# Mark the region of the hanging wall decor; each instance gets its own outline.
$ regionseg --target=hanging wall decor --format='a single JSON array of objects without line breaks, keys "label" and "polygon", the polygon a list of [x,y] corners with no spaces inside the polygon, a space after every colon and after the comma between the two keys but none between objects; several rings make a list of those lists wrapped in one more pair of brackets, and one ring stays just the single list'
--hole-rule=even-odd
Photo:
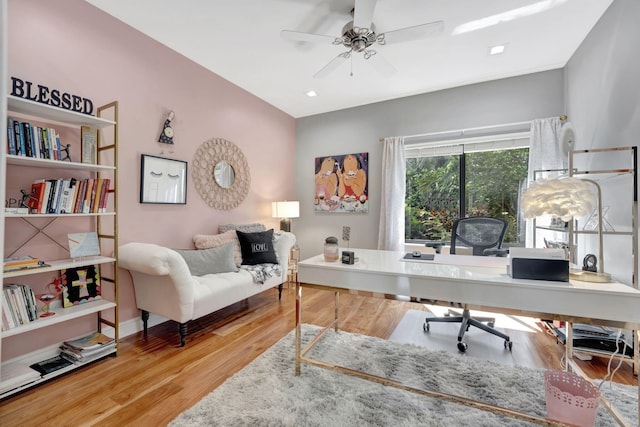
[{"label": "hanging wall decor", "polygon": [[368,213],[368,153],[352,153],[354,154],[335,155],[315,158],[315,183],[314,208],[315,212],[347,212]]},{"label": "hanging wall decor", "polygon": [[248,163],[243,153],[233,142],[220,138],[213,138],[201,144],[196,151],[193,161],[192,176],[197,190],[204,201],[211,207],[221,210],[229,210],[235,208],[244,200],[248,193],[250,185],[250,175]]},{"label": "hanging wall decor", "polygon": [[171,159],[157,156],[142,154],[141,159],[140,192],[140,203],[171,204],[186,204],[187,200],[187,161]]}]

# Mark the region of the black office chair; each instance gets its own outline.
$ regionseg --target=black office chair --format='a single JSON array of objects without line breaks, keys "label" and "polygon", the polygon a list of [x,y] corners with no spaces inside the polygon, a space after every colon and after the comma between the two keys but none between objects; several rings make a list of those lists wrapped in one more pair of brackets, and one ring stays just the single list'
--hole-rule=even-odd
[{"label": "black office chair", "polygon": [[[507,222],[501,219],[481,216],[456,219],[453,224],[450,248],[450,254],[456,254],[456,245],[470,247],[474,256],[507,256],[508,250],[501,248],[508,224]],[[468,309],[464,308],[463,313],[460,314],[452,310],[444,317],[426,318],[423,328],[426,333],[430,330],[430,322],[440,322],[461,323],[458,335],[458,342],[457,346],[460,352],[466,352],[468,345],[463,341],[463,336],[471,325],[504,339],[504,347],[512,350],[512,342],[508,336],[493,328],[496,319],[490,318],[472,318]]]}]

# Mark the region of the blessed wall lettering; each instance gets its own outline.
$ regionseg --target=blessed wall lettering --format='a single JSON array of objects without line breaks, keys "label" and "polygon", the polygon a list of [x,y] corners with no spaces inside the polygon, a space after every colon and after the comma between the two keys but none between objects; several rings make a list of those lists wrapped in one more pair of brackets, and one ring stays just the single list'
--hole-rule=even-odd
[{"label": "blessed wall lettering", "polygon": [[268,248],[267,243],[251,243],[251,247],[252,253],[259,253],[268,252]]},{"label": "blessed wall lettering", "polygon": [[89,115],[93,114],[93,104],[91,100],[55,89],[50,90],[48,87],[41,85],[36,85],[31,82],[20,79],[16,77],[11,77],[12,83],[11,95],[14,96],[49,105]]}]

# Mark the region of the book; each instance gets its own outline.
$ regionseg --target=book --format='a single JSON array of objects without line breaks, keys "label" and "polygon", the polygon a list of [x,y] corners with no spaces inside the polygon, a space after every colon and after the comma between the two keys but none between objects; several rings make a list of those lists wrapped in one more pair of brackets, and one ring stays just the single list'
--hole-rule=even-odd
[{"label": "book", "polygon": [[78,187],[76,192],[74,205],[73,209],[73,213],[80,213],[82,210],[82,202],[84,199],[84,195],[86,187],[86,183],[85,180],[80,180],[77,185]]},{"label": "book", "polygon": [[11,307],[12,311],[15,315],[18,325],[24,325],[30,322],[29,321],[24,300],[22,297],[21,292],[17,285],[11,284],[3,285],[3,290],[8,293],[9,299],[9,304]]},{"label": "book", "polygon": [[91,201],[92,195],[94,194],[93,192],[93,188],[95,179],[93,178],[87,178],[87,182],[84,201],[83,208],[81,213],[90,213]]},{"label": "book", "polygon": [[75,364],[82,364],[91,362],[113,353],[116,349],[116,343],[111,344],[106,346],[90,353],[91,354],[79,354],[75,352],[71,351],[63,346],[61,349],[61,356]]},{"label": "book", "polygon": [[0,293],[0,297],[2,306],[3,324],[3,330],[7,330],[17,326],[16,322],[15,317],[12,313],[12,310],[7,296],[4,291]]},{"label": "book", "polygon": [[107,211],[108,196],[110,189],[110,178],[105,178],[103,181],[103,188],[101,194],[101,198],[99,207],[98,212],[103,213]]},{"label": "book", "polygon": [[107,345],[115,343],[115,339],[108,336],[100,332],[94,332],[79,338],[72,340],[63,342],[63,345],[69,348],[79,351],[86,351],[98,349],[102,348]]},{"label": "book", "polygon": [[96,213],[100,210],[98,210],[100,203],[101,194],[104,181],[104,179],[102,178],[97,178],[96,181],[97,181],[95,185],[95,195],[92,199],[92,203],[91,210],[92,213]]},{"label": "book", "polygon": [[52,266],[43,262],[42,260],[39,264],[35,265],[30,265],[11,267],[4,268],[3,271],[5,273],[22,270],[36,269],[48,267]]},{"label": "book", "polygon": [[28,199],[27,204],[30,210],[30,212],[34,214],[41,213],[43,200],[45,192],[46,186],[45,182],[39,181],[41,182],[33,182],[31,190],[31,197]]},{"label": "book", "polygon": [[48,133],[46,128],[41,128],[41,133],[42,143],[41,143],[43,154],[43,158],[48,159],[50,159],[49,140]]},{"label": "book", "polygon": [[33,157],[33,146],[32,129],[31,124],[27,122],[23,122],[22,124],[25,142],[26,156],[29,157]]},{"label": "book", "polygon": [[7,153],[11,155],[17,155],[16,144],[14,126],[14,119],[8,117],[7,122]]},{"label": "book", "polygon": [[21,257],[7,258],[3,260],[3,268],[12,267],[26,266],[33,265],[37,265],[40,261],[39,259],[31,256],[19,256]]},{"label": "book", "polygon": [[52,179],[48,180],[51,184],[51,190],[49,194],[49,197],[47,205],[47,209],[46,213],[50,213],[51,214],[55,213],[56,206],[59,190],[60,192],[59,183],[57,179]]},{"label": "book", "polygon": [[35,363],[29,366],[33,369],[44,375],[51,373],[71,365],[73,363],[65,359],[62,356],[58,355],[57,356]]},{"label": "book", "polygon": [[49,159],[53,159],[54,160],[56,159],[56,155],[54,153],[58,152],[57,151],[56,144],[55,130],[52,128],[47,128],[46,130],[47,136],[49,143]]},{"label": "book", "polygon": [[14,130],[16,142],[17,155],[25,156],[26,154],[23,135],[22,130],[21,122],[17,121],[14,121]]},{"label": "book", "polygon": [[74,178],[70,178],[67,182],[64,194],[63,194],[61,210],[59,211],[62,213],[73,213],[73,208],[75,200],[75,195],[77,188],[77,180]]}]

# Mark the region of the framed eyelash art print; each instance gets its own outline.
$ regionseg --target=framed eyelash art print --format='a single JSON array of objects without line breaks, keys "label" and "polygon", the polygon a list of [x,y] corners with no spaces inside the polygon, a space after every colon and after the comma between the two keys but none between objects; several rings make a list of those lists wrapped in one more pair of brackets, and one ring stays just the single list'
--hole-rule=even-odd
[{"label": "framed eyelash art print", "polygon": [[186,204],[187,190],[187,162],[185,161],[165,158],[151,155],[141,154],[141,161],[140,198],[140,203],[169,204]]}]

